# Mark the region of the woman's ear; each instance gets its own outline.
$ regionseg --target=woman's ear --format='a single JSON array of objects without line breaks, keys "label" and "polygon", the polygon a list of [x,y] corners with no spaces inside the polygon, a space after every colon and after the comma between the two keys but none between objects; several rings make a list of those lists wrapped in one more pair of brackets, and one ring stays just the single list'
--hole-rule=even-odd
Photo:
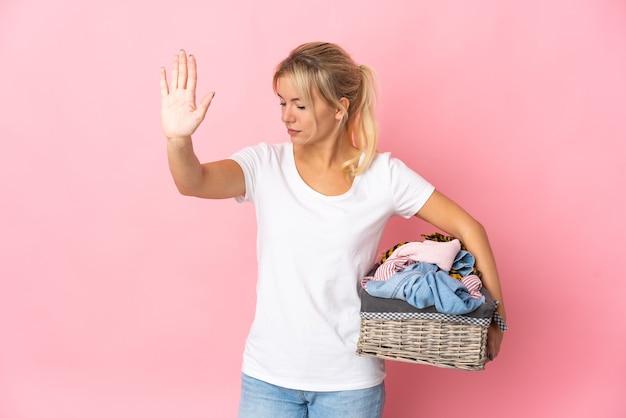
[{"label": "woman's ear", "polygon": [[343,106],[345,110],[338,108],[336,111],[335,119],[340,121],[344,119],[344,118],[347,114],[347,111],[350,105],[350,103],[348,99],[344,97],[342,97],[339,101]]}]

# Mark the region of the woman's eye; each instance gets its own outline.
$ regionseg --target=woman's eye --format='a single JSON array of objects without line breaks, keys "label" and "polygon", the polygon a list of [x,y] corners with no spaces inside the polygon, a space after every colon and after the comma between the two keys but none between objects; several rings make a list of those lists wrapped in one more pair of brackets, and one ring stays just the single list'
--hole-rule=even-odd
[{"label": "woman's eye", "polygon": [[[303,105],[296,105],[296,109],[297,108],[301,110],[305,110],[307,108]],[[278,104],[282,107],[285,107],[286,106],[286,102],[281,102]]]}]

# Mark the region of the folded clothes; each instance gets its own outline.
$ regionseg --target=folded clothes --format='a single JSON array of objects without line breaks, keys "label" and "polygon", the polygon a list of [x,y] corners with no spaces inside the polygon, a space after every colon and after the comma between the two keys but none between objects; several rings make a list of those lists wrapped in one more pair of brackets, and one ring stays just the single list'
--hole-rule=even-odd
[{"label": "folded clothes", "polygon": [[439,270],[437,265],[423,262],[410,265],[403,270],[392,275],[388,280],[382,281],[371,280],[366,282],[366,290],[370,295],[381,298],[390,298],[403,300],[417,308],[424,308],[434,305],[438,312],[452,314],[464,314],[474,311],[485,302],[484,295],[476,299],[471,296],[468,290],[463,284],[449,276],[446,272]]},{"label": "folded clothes", "polygon": [[[387,251],[385,261],[376,269],[374,273],[362,279],[362,284],[364,287],[369,280],[383,281],[388,280],[391,276],[405,269],[409,266],[418,262],[424,262],[437,265],[442,270],[449,271],[459,256],[461,245],[460,240],[454,239],[447,242],[424,241],[426,242],[409,242],[401,243],[393,247],[393,252]],[[461,265],[459,261],[457,265]]]},{"label": "folded clothes", "polygon": [[407,256],[403,256],[397,257],[390,258],[377,268],[373,276],[364,278],[363,281],[364,284],[370,280],[384,281],[389,279],[392,275],[398,272],[403,270],[410,265],[415,264],[417,261]]},{"label": "folded clothes", "polygon": [[481,297],[482,281],[477,275],[471,274],[462,278],[461,283],[467,288],[470,295],[471,296],[476,299]]},{"label": "folded clothes", "polygon": [[408,243],[408,241],[404,241],[397,244],[383,252],[380,260],[378,264],[381,264],[385,262],[397,248]]},{"label": "folded clothes", "polygon": [[460,250],[457,254],[452,265],[450,270],[454,271],[463,277],[471,274],[474,270],[475,263],[475,259],[472,254],[465,250]]},{"label": "folded clothes", "polygon": [[[363,313],[369,313],[382,315],[387,314],[391,315],[395,313],[402,315],[425,314],[431,314],[435,315],[439,313],[434,306],[423,308],[417,308],[402,300],[377,297],[370,295],[359,283],[358,288],[359,295],[361,299],[361,307],[360,311]],[[492,317],[496,308],[496,304],[488,290],[483,287],[480,292],[485,298],[485,302],[477,310],[459,316],[470,318],[478,318],[480,319]]]},{"label": "folded clothes", "polygon": [[[457,256],[459,259],[455,261],[448,274],[453,278],[460,280],[465,276],[472,273],[482,279],[482,274],[475,266],[475,261],[473,255],[467,251],[467,250],[461,241],[461,250]],[[447,242],[457,239],[453,237],[435,232],[427,235],[422,233],[423,242],[426,243]],[[462,272],[457,271],[457,267],[462,269]],[[470,271],[468,268],[471,263],[472,268]]]},{"label": "folded clothes", "polygon": [[449,271],[454,263],[461,248],[461,244],[458,239],[454,239],[448,242],[437,242],[433,241],[427,242],[409,242],[397,248],[391,255],[386,262],[389,262],[397,258],[406,257],[418,262],[423,262],[437,265],[441,270]]}]

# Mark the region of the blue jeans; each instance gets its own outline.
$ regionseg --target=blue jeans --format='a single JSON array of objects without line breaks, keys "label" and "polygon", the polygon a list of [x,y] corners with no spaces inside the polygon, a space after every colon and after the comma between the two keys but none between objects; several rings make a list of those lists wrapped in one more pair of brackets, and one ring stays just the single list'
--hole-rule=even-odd
[{"label": "blue jeans", "polygon": [[242,387],[239,411],[239,418],[335,418],[382,418],[385,399],[385,390],[384,383],[374,387],[365,389],[328,392],[313,392],[288,389],[270,384],[243,374],[242,379]]}]

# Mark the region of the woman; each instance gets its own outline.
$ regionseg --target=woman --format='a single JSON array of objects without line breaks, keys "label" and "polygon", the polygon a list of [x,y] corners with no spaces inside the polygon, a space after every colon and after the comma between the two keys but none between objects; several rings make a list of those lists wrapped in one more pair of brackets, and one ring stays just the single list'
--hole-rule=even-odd
[{"label": "woman", "polygon": [[[298,46],[277,67],[272,83],[281,107],[281,118],[292,141],[279,144],[259,144],[248,147],[223,160],[201,164],[194,153],[191,136],[203,120],[215,94],[206,95],[196,106],[195,92],[197,76],[195,58],[181,50],[173,62],[170,84],[161,68],[162,124],[166,138],[169,166],[177,188],[182,194],[212,199],[231,198],[255,203],[258,229],[257,249],[259,261],[256,314],[245,346],[240,417],[381,417],[385,398],[383,362],[378,359],[356,356],[355,352],[359,329],[359,298],[355,286],[372,265],[376,257],[384,227],[391,216],[418,217],[460,240],[475,257],[483,276],[483,284],[500,303],[497,311],[506,319],[496,266],[484,228],[465,211],[399,160],[376,150],[378,136],[374,114],[375,94],[374,71],[366,65],[357,65],[343,49],[335,44],[316,42]],[[490,358],[497,357],[503,333],[494,325],[489,328],[488,349]]]}]

